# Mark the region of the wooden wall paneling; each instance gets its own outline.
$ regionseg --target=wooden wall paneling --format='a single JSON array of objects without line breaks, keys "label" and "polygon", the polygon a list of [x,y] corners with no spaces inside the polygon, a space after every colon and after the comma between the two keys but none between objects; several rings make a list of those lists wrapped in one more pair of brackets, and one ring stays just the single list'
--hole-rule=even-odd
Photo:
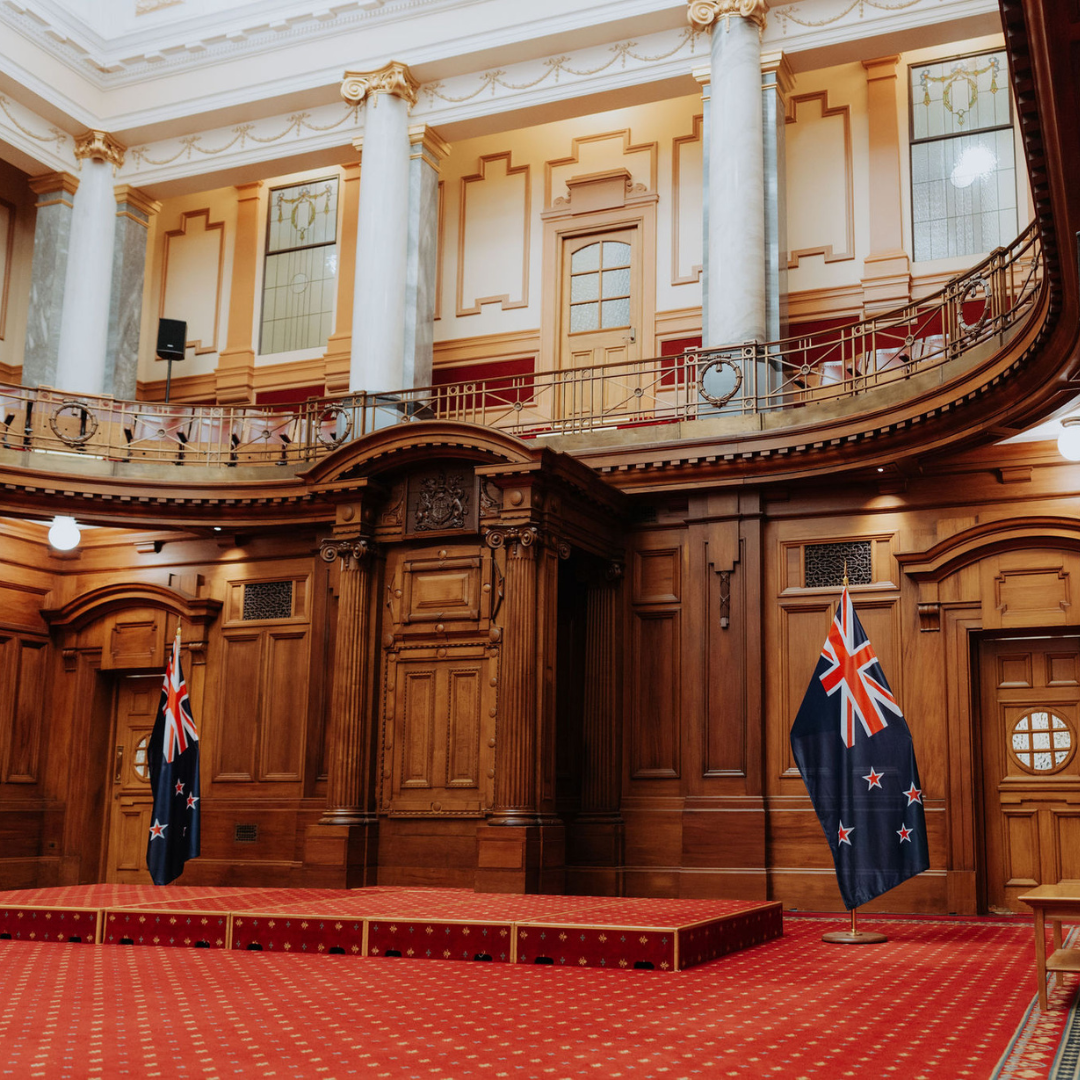
[{"label": "wooden wall paneling", "polygon": [[304,794],[309,797],[323,793],[322,783],[326,775],[326,739],[328,728],[328,719],[330,680],[329,674],[332,670],[332,645],[336,628],[336,604],[331,603],[330,580],[330,564],[317,558],[313,572],[311,594],[312,601],[308,699],[307,732],[304,747]]},{"label": "wooden wall paneling", "polygon": [[16,653],[18,649],[18,640],[14,635],[0,634],[0,783],[8,773],[12,723],[14,714],[15,686],[14,670]]},{"label": "wooden wall paneling", "polygon": [[13,659],[14,688],[13,705],[4,779],[9,784],[35,784],[39,781],[42,718],[47,712],[49,701],[47,670],[49,651],[46,642],[18,639]]},{"label": "wooden wall paneling", "polygon": [[1073,792],[1069,800],[1075,804],[1066,808],[1050,808],[1048,815],[1051,834],[1051,842],[1055,868],[1053,880],[1080,880],[1080,804],[1080,793]]},{"label": "wooden wall paneling", "polygon": [[16,567],[8,563],[5,567],[6,574],[11,575],[9,580],[0,582],[0,628],[15,631],[22,630],[39,633],[45,630],[40,611],[50,590],[25,579],[28,575],[24,566]]},{"label": "wooden wall paneling", "polygon": [[632,614],[630,673],[630,776],[632,780],[669,778],[676,779],[681,775],[680,738],[682,711],[681,693],[682,639],[679,609],[637,609]]},{"label": "wooden wall paneling", "polygon": [[780,769],[780,777],[794,783],[794,791],[805,797],[806,790],[790,749],[790,730],[816,666],[834,614],[835,597],[822,597],[800,601],[780,600],[776,661],[779,670],[778,697],[771,727],[770,740],[776,747],[774,758]]},{"label": "wooden wall paneling", "polygon": [[216,683],[217,697],[214,728],[217,746],[213,779],[215,783],[252,781],[257,774],[256,757],[260,708],[260,692],[263,673],[262,650],[264,631],[227,630],[222,634],[220,671]]},{"label": "wooden wall paneling", "polygon": [[166,612],[159,608],[132,608],[107,616],[103,639],[102,666],[103,670],[161,667],[166,650],[165,635]]},{"label": "wooden wall paneling", "polygon": [[259,780],[300,782],[306,728],[308,683],[310,672],[310,654],[307,630],[299,629],[269,629],[264,640],[265,660],[265,680],[263,688],[260,731]]},{"label": "wooden wall paneling", "polygon": [[451,670],[448,674],[447,705],[448,715],[445,775],[447,788],[480,788],[480,748],[481,668],[477,666],[467,669]]},{"label": "wooden wall paneling", "polygon": [[543,548],[538,569],[538,613],[541,619],[537,643],[540,653],[537,664],[538,696],[537,718],[540,728],[538,740],[538,774],[537,778],[538,808],[543,818],[554,819],[556,812],[557,761],[556,756],[556,681],[558,614],[558,578],[560,559],[557,545],[554,541]]}]

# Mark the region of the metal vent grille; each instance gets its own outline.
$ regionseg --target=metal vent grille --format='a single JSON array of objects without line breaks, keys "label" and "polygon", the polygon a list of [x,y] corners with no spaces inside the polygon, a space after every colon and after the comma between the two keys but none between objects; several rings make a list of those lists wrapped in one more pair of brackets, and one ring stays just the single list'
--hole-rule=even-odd
[{"label": "metal vent grille", "polygon": [[242,620],[289,619],[293,613],[293,593],[294,581],[283,581],[250,583],[244,584]]},{"label": "metal vent grille", "polygon": [[872,541],[860,541],[808,544],[804,548],[804,586],[808,588],[838,587],[842,585],[846,565],[849,585],[867,585],[873,582],[872,563]]},{"label": "metal vent grille", "polygon": [[258,824],[235,824],[234,829],[234,841],[237,843],[254,843],[258,841]]}]

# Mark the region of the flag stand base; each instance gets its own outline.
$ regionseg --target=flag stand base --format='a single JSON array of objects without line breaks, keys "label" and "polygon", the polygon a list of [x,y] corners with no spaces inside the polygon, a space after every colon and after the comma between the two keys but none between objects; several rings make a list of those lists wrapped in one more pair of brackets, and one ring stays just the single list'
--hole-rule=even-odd
[{"label": "flag stand base", "polygon": [[829,932],[824,934],[821,940],[826,943],[847,944],[855,945],[862,944],[876,944],[888,942],[887,936],[879,932],[858,930],[856,920],[856,909],[851,909],[851,925],[850,930]]}]

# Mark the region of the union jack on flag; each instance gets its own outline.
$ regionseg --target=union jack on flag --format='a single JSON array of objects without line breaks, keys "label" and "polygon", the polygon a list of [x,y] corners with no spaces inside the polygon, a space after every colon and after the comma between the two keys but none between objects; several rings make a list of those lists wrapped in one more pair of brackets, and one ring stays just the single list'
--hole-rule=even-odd
[{"label": "union jack on flag", "polygon": [[200,854],[200,786],[199,741],[181,665],[179,627],[167,662],[157,713],[147,749],[147,755],[153,799],[152,817],[147,844],[147,867],[155,884],[166,885],[182,873],[185,861]]},{"label": "union jack on flag", "polygon": [[178,629],[173,641],[172,648],[163,683],[164,743],[163,750],[165,761],[171,763],[177,755],[188,749],[189,739],[197,743],[198,735],[194,722],[180,661],[180,634]]},{"label": "union jack on flag", "polygon": [[899,716],[900,711],[895,699],[884,679],[878,660],[867,637],[855,614],[846,585],[836,614],[823,648],[822,657],[830,665],[819,677],[828,695],[839,694],[841,736],[848,749],[855,744],[855,721],[856,717],[869,737],[888,727],[887,711]]}]

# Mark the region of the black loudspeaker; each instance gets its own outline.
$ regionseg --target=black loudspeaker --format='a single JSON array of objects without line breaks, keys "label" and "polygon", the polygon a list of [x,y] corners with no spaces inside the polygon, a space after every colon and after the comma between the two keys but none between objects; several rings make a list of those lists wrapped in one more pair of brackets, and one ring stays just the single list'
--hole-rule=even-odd
[{"label": "black loudspeaker", "polygon": [[186,329],[186,321],[160,318],[159,323],[156,354],[159,358],[171,360],[183,360],[185,355]]}]

